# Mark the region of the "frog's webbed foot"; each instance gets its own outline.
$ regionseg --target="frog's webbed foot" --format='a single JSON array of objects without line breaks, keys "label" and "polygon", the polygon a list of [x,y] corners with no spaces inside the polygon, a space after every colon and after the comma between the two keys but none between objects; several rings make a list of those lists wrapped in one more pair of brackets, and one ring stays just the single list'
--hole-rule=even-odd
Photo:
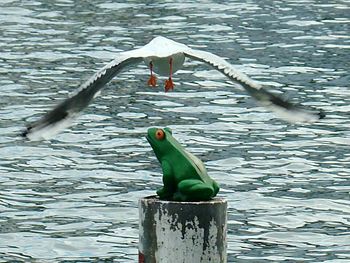
[{"label": "frog's webbed foot", "polygon": [[172,200],[177,201],[189,201],[189,200],[188,196],[181,193],[181,192],[178,191],[174,193],[172,197]]},{"label": "frog's webbed foot", "polygon": [[160,199],[164,200],[165,199],[171,199],[173,195],[173,191],[170,190],[164,187],[161,188],[156,191],[156,192]]},{"label": "frog's webbed foot", "polygon": [[178,185],[178,191],[173,195],[173,199],[175,200],[182,201],[187,201],[194,200],[192,201],[201,200],[208,200],[215,196],[217,192],[212,186],[207,184],[200,180],[194,179],[189,179],[181,181]]}]

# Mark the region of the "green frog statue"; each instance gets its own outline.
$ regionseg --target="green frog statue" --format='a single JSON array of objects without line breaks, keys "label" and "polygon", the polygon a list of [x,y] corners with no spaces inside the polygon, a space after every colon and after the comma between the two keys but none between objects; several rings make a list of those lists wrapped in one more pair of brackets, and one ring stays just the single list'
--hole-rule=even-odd
[{"label": "green frog statue", "polygon": [[186,150],[180,144],[172,135],[172,131],[168,128],[149,128],[146,137],[162,167],[163,177],[163,187],[157,191],[158,196],[163,200],[186,201],[206,201],[216,196],[219,190],[218,184],[211,178],[210,178],[202,161]]}]

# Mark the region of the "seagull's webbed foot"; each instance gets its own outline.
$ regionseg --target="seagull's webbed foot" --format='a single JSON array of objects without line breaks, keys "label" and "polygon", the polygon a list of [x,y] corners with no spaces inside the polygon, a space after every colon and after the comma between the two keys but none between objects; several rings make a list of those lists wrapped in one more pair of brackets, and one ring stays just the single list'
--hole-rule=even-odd
[{"label": "seagull's webbed foot", "polygon": [[165,92],[167,92],[174,89],[174,84],[171,77],[169,77],[169,79],[165,81]]},{"label": "seagull's webbed foot", "polygon": [[173,66],[173,60],[171,57],[169,60],[169,68],[170,66],[169,72],[169,76],[168,80],[165,81],[165,92],[169,92],[167,91],[172,90],[174,89],[174,84],[172,80],[172,76]]},{"label": "seagull's webbed foot", "polygon": [[150,77],[147,83],[149,87],[150,86],[155,87],[156,85],[157,79],[155,75],[153,73],[153,63],[151,62],[149,63],[150,69]]},{"label": "seagull's webbed foot", "polygon": [[156,76],[152,74],[149,79],[147,83],[149,87],[150,86],[155,87],[156,85],[157,80]]}]

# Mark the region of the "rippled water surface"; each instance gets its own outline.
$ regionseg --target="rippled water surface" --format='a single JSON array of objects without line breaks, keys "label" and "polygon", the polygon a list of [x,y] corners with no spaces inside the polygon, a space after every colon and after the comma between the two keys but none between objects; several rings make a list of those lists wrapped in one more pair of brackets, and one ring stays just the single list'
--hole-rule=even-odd
[{"label": "rippled water surface", "polygon": [[[221,183],[220,196],[228,199],[228,262],[350,262],[350,134],[349,47],[350,1],[295,1],[212,1],[119,1],[20,1],[2,0],[0,6],[0,262],[84,262],[93,261],[136,262],[138,241],[138,198],[154,193],[161,184],[161,170],[145,137],[146,129],[152,126],[171,127],[176,138],[204,161],[211,176]],[[76,89],[79,84],[116,56],[117,52],[142,46],[157,35],[163,35],[196,48],[204,49],[226,58],[240,70],[269,87],[283,92],[283,97],[326,110],[327,118],[313,125],[292,125],[280,120],[260,106],[219,73],[198,62],[189,61],[175,76],[175,92],[163,93],[162,82],[156,90],[146,87],[149,71],[143,64],[124,72],[109,84],[71,128],[65,130],[50,141],[27,142],[17,136],[27,122],[35,120]]]}]

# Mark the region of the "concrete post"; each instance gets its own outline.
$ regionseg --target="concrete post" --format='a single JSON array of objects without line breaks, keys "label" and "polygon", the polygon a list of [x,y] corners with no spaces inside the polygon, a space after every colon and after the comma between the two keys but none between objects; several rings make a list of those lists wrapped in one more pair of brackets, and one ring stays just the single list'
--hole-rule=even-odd
[{"label": "concrete post", "polygon": [[159,200],[156,196],[152,196],[139,199],[139,263],[227,263],[226,244],[227,216],[227,202],[219,197],[209,201],[195,202],[180,202]]}]

